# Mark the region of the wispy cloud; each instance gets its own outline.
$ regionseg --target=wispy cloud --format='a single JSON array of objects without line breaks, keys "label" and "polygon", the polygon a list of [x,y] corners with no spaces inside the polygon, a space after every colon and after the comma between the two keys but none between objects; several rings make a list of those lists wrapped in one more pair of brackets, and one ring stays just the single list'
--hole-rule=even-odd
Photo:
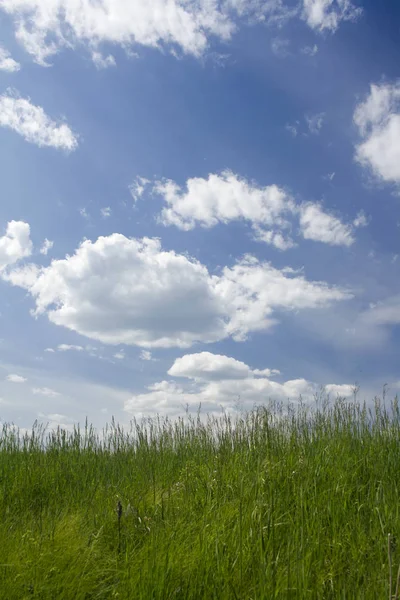
[{"label": "wispy cloud", "polygon": [[19,71],[21,67],[20,63],[13,59],[10,54],[9,51],[0,45],[0,70],[8,72],[14,72]]},{"label": "wispy cloud", "polygon": [[53,121],[44,111],[43,108],[32,104],[29,99],[25,99],[18,96],[16,92],[9,90],[6,93],[0,96],[0,126],[8,128],[14,131],[23,137],[26,141],[41,147],[47,146],[68,151],[74,151],[78,146],[78,138],[66,123]]}]

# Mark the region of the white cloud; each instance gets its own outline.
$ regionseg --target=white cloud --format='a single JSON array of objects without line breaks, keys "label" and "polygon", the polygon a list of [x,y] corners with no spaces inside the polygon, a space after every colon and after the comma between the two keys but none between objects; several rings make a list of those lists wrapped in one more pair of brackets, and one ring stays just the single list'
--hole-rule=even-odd
[{"label": "white cloud", "polygon": [[0,71],[14,72],[19,71],[21,67],[20,63],[19,63],[12,58],[8,50],[0,45]]},{"label": "white cloud", "polygon": [[343,397],[351,397],[354,393],[355,386],[347,384],[329,384],[325,386],[325,392],[331,396],[338,397],[336,396]]},{"label": "white cloud", "polygon": [[274,225],[282,216],[285,211],[292,210],[293,202],[286,192],[275,185],[268,186],[263,188],[253,185],[230,171],[225,171],[220,174],[209,174],[208,179],[200,178],[192,178],[187,181],[187,191],[183,191],[175,182],[168,180],[156,183],[154,190],[162,196],[169,207],[163,209],[161,216],[162,223],[169,225],[173,224],[184,230],[193,229],[198,223],[204,227],[211,227],[220,222],[225,223],[239,219],[245,219],[261,225]]},{"label": "white cloud", "polygon": [[7,381],[14,383],[24,383],[28,380],[27,379],[19,375],[15,374],[9,374],[6,378]]},{"label": "white cloud", "polygon": [[162,209],[159,219],[164,225],[174,225],[183,230],[191,230],[197,225],[209,228],[221,223],[228,223],[235,220],[245,220],[251,224],[255,240],[273,245],[280,250],[286,250],[296,245],[290,235],[293,219],[300,219],[300,232],[307,239],[329,244],[349,246],[355,241],[352,232],[354,227],[342,223],[338,218],[324,212],[320,204],[310,203],[298,205],[286,191],[273,184],[263,188],[240,178],[229,170],[218,175],[212,173],[206,178],[194,178],[187,180],[185,191],[171,180],[156,183],[153,190],[162,196],[167,206]]},{"label": "white cloud", "polygon": [[32,388],[32,393],[35,395],[43,395],[43,396],[52,398],[57,397],[61,395],[60,393],[50,388],[46,387],[41,387],[39,388],[36,387]]},{"label": "white cloud", "polygon": [[276,322],[275,311],[288,310],[314,309],[325,306],[332,302],[350,298],[351,294],[342,289],[330,287],[321,282],[309,282],[301,275],[296,275],[289,269],[277,270],[267,263],[261,263],[249,255],[232,268],[225,268],[221,277],[217,283],[216,288],[219,294],[229,306],[230,320],[226,326],[228,332],[236,340],[244,340],[249,332],[265,330],[272,326]]},{"label": "white cloud", "polygon": [[104,69],[106,69],[110,67],[116,66],[116,62],[114,57],[111,55],[103,56],[101,52],[95,51],[92,54],[92,59],[95,65],[99,70]]},{"label": "white cloud", "polygon": [[123,349],[113,355],[114,358],[118,360],[124,360],[126,358],[124,350]]},{"label": "white cloud", "polygon": [[295,205],[290,196],[282,189],[275,185],[267,186],[263,188],[242,179],[230,171],[225,171],[220,174],[209,174],[208,179],[202,178],[190,178],[186,184],[186,190],[182,190],[176,183],[170,180],[155,183],[154,191],[163,197],[167,207],[162,210],[159,220],[165,225],[174,225],[186,231],[193,229],[197,225],[209,228],[221,223],[226,223],[236,220],[247,220],[254,226],[257,239],[274,244],[276,229],[288,228],[287,216],[293,212]]},{"label": "white cloud", "polygon": [[365,167],[370,167],[375,176],[389,183],[400,184],[400,82],[393,84],[371,85],[369,94],[366,100],[357,106],[354,115],[354,121],[359,131],[362,141],[356,147],[356,160]]},{"label": "white cloud", "polygon": [[233,358],[208,352],[202,352],[195,354],[188,354],[176,360],[168,372],[169,376],[189,378],[198,381],[207,381],[239,379],[245,379],[258,376],[269,377],[280,374],[278,370],[265,369],[261,370],[258,369],[252,370],[244,363]]},{"label": "white cloud", "polygon": [[140,359],[144,361],[150,361],[155,360],[152,358],[152,354],[151,352],[146,350],[142,350],[140,354]]},{"label": "white cloud", "polygon": [[55,348],[45,348],[45,352],[55,353],[56,352],[76,352],[80,353],[83,352],[87,352],[89,356],[102,359],[103,357],[98,354],[98,348],[94,347],[91,345],[87,345],[84,347],[80,345],[66,344],[60,344]]},{"label": "white cloud", "polygon": [[62,352],[69,351],[76,351],[80,352],[85,350],[84,349],[82,346],[78,345],[71,345],[65,344],[61,344],[57,346],[57,349]]},{"label": "white cloud", "polygon": [[319,113],[314,115],[308,116],[305,117],[309,131],[314,135],[318,135],[320,132],[324,122],[325,114],[326,113]]},{"label": "white cloud", "polygon": [[322,282],[312,282],[288,269],[279,270],[250,256],[246,257],[231,268],[225,267],[220,275],[210,275],[206,267],[194,259],[169,251],[162,251],[159,239],[129,239],[119,233],[105,237],[101,237],[95,242],[84,240],[74,254],[62,260],[53,260],[49,266],[38,269],[33,282],[10,273],[7,281],[28,289],[36,303],[35,315],[46,314],[51,322],[107,344],[128,344],[146,348],[167,347],[189,347],[196,342],[210,343],[229,337],[242,341],[251,332],[267,329],[277,322],[275,312],[280,311],[318,308],[353,297],[348,291]]},{"label": "white cloud", "polygon": [[102,217],[105,218],[109,218],[111,215],[111,208],[109,207],[103,207],[105,208],[101,208],[100,212]]},{"label": "white cloud", "polygon": [[205,54],[213,38],[222,41],[229,41],[241,22],[265,22],[280,25],[298,14],[298,8],[289,8],[283,0],[145,0],[129,0],[99,0],[95,3],[81,0],[0,0],[0,7],[14,19],[17,39],[40,65],[48,65],[48,58],[65,48],[75,48],[80,45],[87,46],[97,67],[113,65],[113,56],[104,57],[99,48],[103,44],[120,45],[130,56],[138,45],[161,49],[167,49],[179,56],[180,52],[198,57]]},{"label": "white cloud", "polygon": [[21,221],[12,221],[7,224],[6,232],[4,236],[0,237],[0,273],[8,266],[14,264],[25,257],[29,257],[32,253],[32,243],[30,239],[30,228],[29,224]]},{"label": "white cloud", "polygon": [[[125,402],[125,410],[138,418],[149,414],[166,413],[170,414],[182,412],[187,407],[197,409],[201,403],[203,412],[216,411],[221,407],[228,410],[234,410],[238,404],[245,409],[250,409],[255,405],[266,404],[269,400],[284,401],[288,400],[295,401],[301,397],[305,401],[311,401],[320,390],[320,386],[304,379],[298,379],[280,383],[270,380],[270,370],[261,371],[253,370],[244,363],[223,355],[215,355],[209,352],[184,356],[176,360],[167,374],[177,377],[184,377],[195,382],[188,390],[175,382],[163,381],[149,386],[148,391],[134,396]],[[325,388],[326,392],[332,396],[351,396],[353,388],[349,385],[328,384]]]},{"label": "white cloud", "polygon": [[362,15],[362,9],[356,6],[349,0],[303,0],[303,18],[312,29],[319,31],[328,30],[332,32],[336,31],[342,21],[355,21]]},{"label": "white cloud", "polygon": [[47,146],[68,151],[72,151],[76,149],[78,145],[78,139],[66,123],[58,123],[52,120],[44,111],[42,107],[33,105],[30,100],[18,97],[14,92],[7,90],[7,92],[0,96],[0,126],[9,128],[19,134],[27,141],[40,147]]},{"label": "white cloud", "polygon": [[145,191],[147,186],[151,183],[150,180],[140,176],[138,176],[130,186],[129,189],[131,193],[133,199],[136,203],[142,196]]},{"label": "white cloud", "polygon": [[353,227],[342,223],[339,219],[332,215],[323,211],[319,204],[312,203],[308,203],[301,206],[300,213],[300,226],[302,234],[305,239],[322,242],[332,245],[349,246],[354,243],[353,231]]},{"label": "white cloud", "polygon": [[40,253],[43,255],[47,255],[50,249],[51,250],[53,248],[54,244],[54,242],[49,240],[46,238],[40,250]]},{"label": "white cloud", "polygon": [[189,354],[177,359],[167,373],[174,377],[183,377],[205,381],[235,379],[241,379],[249,377],[251,372],[248,366],[244,363],[223,355],[218,355],[206,352],[195,354]]},{"label": "white cloud", "polygon": [[12,270],[5,271],[1,274],[1,278],[5,281],[11,283],[12,285],[20,287],[26,289],[30,289],[31,286],[34,285],[41,271],[40,267],[34,264],[28,264],[21,267],[10,269]]},{"label": "white cloud", "polygon": [[311,57],[316,55],[318,52],[318,47],[316,44],[313,46],[306,46],[301,49],[301,52],[306,55]]}]

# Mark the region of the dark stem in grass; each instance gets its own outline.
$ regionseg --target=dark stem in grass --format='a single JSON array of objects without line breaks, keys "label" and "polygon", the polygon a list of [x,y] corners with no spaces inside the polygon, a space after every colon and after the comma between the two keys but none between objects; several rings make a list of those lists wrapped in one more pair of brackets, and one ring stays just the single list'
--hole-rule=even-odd
[{"label": "dark stem in grass", "polygon": [[400,585],[400,564],[398,570],[397,575],[396,588],[395,593],[395,597],[394,595],[395,600],[397,600],[399,599]]},{"label": "dark stem in grass", "polygon": [[388,553],[389,573],[389,600],[392,600],[392,569],[391,548],[391,535],[389,532],[388,537]]},{"label": "dark stem in grass", "polygon": [[121,501],[118,501],[116,510],[118,519],[118,554],[120,554],[121,550],[121,520],[123,512],[123,509]]}]

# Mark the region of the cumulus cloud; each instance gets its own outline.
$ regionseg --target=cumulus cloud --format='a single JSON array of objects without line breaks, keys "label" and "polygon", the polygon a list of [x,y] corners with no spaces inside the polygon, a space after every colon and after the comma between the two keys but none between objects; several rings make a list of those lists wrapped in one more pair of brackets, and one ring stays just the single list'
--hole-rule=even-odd
[{"label": "cumulus cloud", "polygon": [[74,254],[62,260],[53,260],[49,266],[37,269],[35,280],[11,271],[7,280],[28,290],[36,302],[35,315],[46,314],[51,322],[107,344],[128,344],[146,348],[169,347],[188,347],[197,342],[210,343],[230,337],[242,341],[249,333],[267,329],[277,322],[277,311],[319,308],[353,297],[349,291],[321,282],[312,282],[288,269],[277,270],[268,263],[260,262],[248,255],[232,267],[225,267],[219,275],[210,275],[206,267],[190,257],[170,251],[163,251],[159,240],[127,238],[119,233],[99,238],[95,242],[84,240]]},{"label": "cumulus cloud", "polygon": [[[300,226],[303,237],[310,240],[323,242],[331,245],[348,246],[352,245],[355,240],[353,236],[353,226],[344,224],[336,217],[328,213],[324,212],[320,205],[310,203],[302,205],[300,212]],[[358,215],[354,223],[354,227],[360,226],[362,216]]]},{"label": "cumulus cloud", "polygon": [[12,90],[6,90],[8,91],[0,96],[0,126],[11,129],[20,135],[27,141],[41,147],[47,146],[68,151],[72,151],[76,149],[78,145],[78,139],[66,123],[58,123],[52,120],[44,111],[42,107],[33,105],[29,99],[20,98]]},{"label": "cumulus cloud", "polygon": [[303,18],[311,28],[321,32],[325,30],[335,32],[342,21],[355,21],[362,15],[362,9],[356,6],[349,0],[303,0]]},{"label": "cumulus cloud", "polygon": [[152,354],[151,352],[146,350],[142,350],[140,354],[140,359],[144,361],[149,361],[156,360],[152,358]]},{"label": "cumulus cloud", "polygon": [[195,354],[189,354],[177,359],[168,372],[169,375],[176,377],[184,377],[196,380],[203,380],[208,381],[224,379],[241,379],[249,377],[251,372],[248,366],[244,363],[223,355],[218,355],[206,352]]},{"label": "cumulus cloud", "polygon": [[9,51],[0,45],[0,71],[14,72],[19,71],[21,67],[20,63],[13,59],[10,54]]},{"label": "cumulus cloud", "polygon": [[7,381],[14,383],[24,383],[28,380],[27,379],[19,375],[15,374],[9,374],[6,378]]},{"label": "cumulus cloud", "polygon": [[33,285],[34,285],[41,271],[40,267],[35,264],[28,264],[21,267],[14,268],[7,270],[3,271],[1,275],[2,279],[14,285],[25,289],[29,289]]},{"label": "cumulus cloud", "polygon": [[[102,68],[115,65],[113,55],[104,56],[100,49],[102,44],[119,45],[131,55],[138,46],[143,46],[201,57],[207,52],[213,39],[220,41],[229,41],[242,23],[261,23],[274,24],[280,27],[289,20],[299,16],[298,4],[290,6],[283,0],[146,0],[132,0],[128,3],[124,0],[100,0],[93,2],[85,0],[0,0],[0,8],[14,19],[16,38],[39,64],[47,66],[50,58],[64,48],[87,47],[96,66]],[[349,0],[303,0],[302,17],[312,29],[335,31],[342,20],[356,20],[361,13],[361,9],[355,8]]]},{"label": "cumulus cloud", "polygon": [[[297,401],[301,396],[304,401],[313,399],[320,389],[319,385],[304,379],[289,380],[283,383],[272,381],[269,376],[273,373],[268,369],[261,371],[253,370],[247,365],[230,357],[205,352],[200,354],[186,355],[176,360],[168,372],[171,376],[189,379],[195,383],[188,389],[172,381],[164,381],[151,385],[145,393],[136,395],[127,400],[124,407],[126,411],[136,416],[142,416],[153,413],[177,413],[187,406],[195,409],[201,404],[204,411],[216,411],[220,407],[232,411],[239,401],[241,408],[249,409],[256,405],[265,404],[269,400],[284,401],[288,400]],[[325,388],[326,392],[332,396],[351,396],[354,388],[349,385],[328,384]]]},{"label": "cumulus cloud", "polygon": [[263,376],[269,377],[280,374],[278,370],[265,369],[261,370],[251,370],[248,365],[231,357],[223,355],[219,355],[208,352],[203,352],[194,354],[188,354],[176,360],[168,372],[169,375],[175,377],[182,377],[200,381],[228,380],[235,379],[244,379],[252,377]]},{"label": "cumulus cloud", "polygon": [[30,228],[29,224],[22,221],[12,221],[7,224],[6,232],[0,239],[0,273],[7,267],[14,264],[25,257],[29,257],[32,253],[32,243],[30,237]]},{"label": "cumulus cloud", "polygon": [[293,16],[297,11],[289,10],[281,0],[268,1],[252,0],[187,0],[132,0],[128,3],[124,0],[99,0],[95,3],[84,0],[0,0],[0,8],[14,19],[17,39],[39,64],[47,65],[49,58],[63,48],[74,48],[81,43],[89,47],[96,66],[101,68],[115,64],[112,56],[103,57],[98,47],[104,43],[119,45],[131,52],[133,47],[140,45],[155,48],[177,50],[196,57],[203,55],[208,48],[212,38],[228,41],[236,31],[238,18],[249,18],[254,21],[282,22]]},{"label": "cumulus cloud", "polygon": [[354,122],[358,129],[362,141],[356,146],[356,159],[362,166],[369,167],[375,176],[386,182],[400,184],[400,82],[392,84],[371,85],[369,94],[365,101],[360,103],[356,108],[354,115]]},{"label": "cumulus cloud", "polygon": [[230,171],[225,171],[220,174],[210,174],[207,179],[203,178],[189,178],[186,184],[186,190],[182,190],[176,183],[171,180],[155,182],[154,191],[163,197],[167,205],[162,211],[160,219],[165,225],[174,225],[184,230],[193,229],[197,224],[208,228],[220,223],[227,223],[234,220],[244,219],[261,226],[285,225],[284,214],[293,211],[294,204],[292,200],[284,190],[275,185],[271,185],[263,188],[253,185]]},{"label": "cumulus cloud", "polygon": [[262,187],[240,178],[230,171],[225,171],[220,174],[211,174],[206,178],[188,178],[185,190],[169,179],[155,183],[153,191],[162,196],[167,206],[162,209],[159,219],[164,225],[172,225],[187,231],[193,229],[197,224],[208,229],[220,223],[228,223],[235,220],[244,220],[251,224],[255,240],[273,245],[280,250],[286,250],[296,245],[290,234],[293,220],[300,219],[300,232],[304,238],[329,244],[349,246],[356,240],[352,234],[353,226],[344,224],[337,218],[325,212],[320,204],[310,203],[299,206],[285,190],[275,185]]}]

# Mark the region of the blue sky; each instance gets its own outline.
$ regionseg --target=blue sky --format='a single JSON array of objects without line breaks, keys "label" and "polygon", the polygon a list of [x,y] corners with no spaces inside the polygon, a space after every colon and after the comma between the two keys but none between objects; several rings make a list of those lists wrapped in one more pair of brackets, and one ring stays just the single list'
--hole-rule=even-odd
[{"label": "blue sky", "polygon": [[353,384],[359,383],[361,399],[371,399],[388,382],[392,396],[400,388],[398,366],[400,307],[399,265],[400,103],[400,8],[394,0],[381,3],[341,0],[270,1],[156,0],[131,2],[128,14],[123,0],[102,0],[94,4],[78,0],[0,0],[0,145],[2,200],[0,207],[0,419],[28,428],[35,419],[68,427],[87,416],[98,427],[114,415],[123,424],[134,416],[181,413],[187,404],[196,411],[199,403],[208,411],[233,410],[239,398],[244,409],[272,398],[296,400],[300,394],[309,401],[322,384],[331,395],[350,395]]}]

